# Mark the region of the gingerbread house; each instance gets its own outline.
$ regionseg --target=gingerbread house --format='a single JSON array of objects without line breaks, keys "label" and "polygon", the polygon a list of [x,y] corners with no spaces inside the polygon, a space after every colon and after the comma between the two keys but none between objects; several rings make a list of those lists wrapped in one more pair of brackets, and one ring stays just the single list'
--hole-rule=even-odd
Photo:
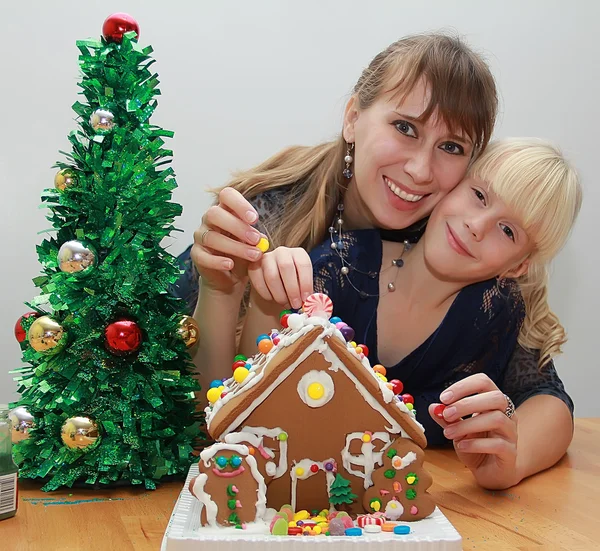
[{"label": "gingerbread house", "polygon": [[[246,362],[247,376],[228,379],[218,390],[220,396],[206,411],[208,431],[218,443],[202,452],[200,467],[203,479],[192,482],[192,491],[210,512],[210,522],[204,513],[203,522],[222,524],[225,515],[216,512],[227,507],[230,524],[237,522],[231,488],[209,494],[203,489],[211,476],[223,478],[238,489],[235,477],[248,470],[254,474],[245,478],[256,492],[255,506],[250,516],[259,520],[264,510],[263,503],[277,510],[288,504],[293,511],[331,509],[337,502],[333,495],[337,479],[349,481],[351,500],[342,500],[344,509],[351,514],[389,511],[395,520],[417,520],[430,514],[435,507],[426,491],[431,482],[430,476],[421,468],[426,440],[422,426],[416,421],[414,413],[371,367],[366,357],[352,343],[348,343],[337,326],[328,319],[330,312],[312,311],[305,307],[305,312],[288,315],[283,330],[271,332],[272,346]],[[221,449],[237,450],[236,468],[231,469],[231,455],[217,453]],[[374,474],[379,482],[380,487],[374,488]]]}]

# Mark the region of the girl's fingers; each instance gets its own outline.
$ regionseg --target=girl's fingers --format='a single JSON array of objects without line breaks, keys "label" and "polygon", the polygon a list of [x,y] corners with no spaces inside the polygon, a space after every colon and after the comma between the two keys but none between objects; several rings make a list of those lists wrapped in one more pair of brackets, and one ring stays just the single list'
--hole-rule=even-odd
[{"label": "girl's fingers", "polygon": [[270,301],[274,300],[272,295],[265,281],[263,270],[261,263],[251,263],[248,268],[248,274],[252,285],[255,290],[259,296],[265,300]]},{"label": "girl's fingers", "polygon": [[500,390],[496,389],[491,391],[463,398],[453,402],[444,409],[443,416],[446,421],[451,422],[458,420],[466,416],[496,410],[500,412],[504,412],[507,406],[507,401],[505,396]]},{"label": "girl's fingers", "polygon": [[286,306],[289,304],[286,291],[281,277],[276,257],[272,255],[265,255],[262,261],[262,269],[265,282],[274,301],[281,305]]},{"label": "girl's fingers", "polygon": [[295,249],[296,253],[294,256],[294,260],[300,289],[300,298],[303,303],[309,295],[313,293],[313,269],[312,262],[307,252],[303,249],[299,248],[300,249]]},{"label": "girl's fingers", "polygon": [[488,454],[507,457],[516,455],[516,444],[499,437],[485,438],[465,439],[454,444],[461,453]]},{"label": "girl's fingers", "polygon": [[496,410],[486,412],[474,417],[450,424],[445,427],[444,434],[448,439],[459,440],[471,434],[493,432],[499,435],[509,441],[516,441],[517,435],[516,424],[514,420],[510,419],[502,412]]},{"label": "girl's fingers", "polygon": [[470,395],[497,390],[498,388],[494,382],[486,375],[482,374],[476,374],[465,378],[453,384],[440,394],[440,401],[445,404],[450,404]]}]

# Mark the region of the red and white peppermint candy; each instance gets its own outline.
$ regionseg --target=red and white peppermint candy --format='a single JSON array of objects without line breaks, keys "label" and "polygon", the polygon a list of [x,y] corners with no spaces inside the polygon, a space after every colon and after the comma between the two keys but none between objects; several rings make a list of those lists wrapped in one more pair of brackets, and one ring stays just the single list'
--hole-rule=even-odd
[{"label": "red and white peppermint candy", "polygon": [[385,515],[378,513],[373,514],[357,515],[357,523],[359,527],[363,528],[368,525],[377,525],[382,526],[385,522]]},{"label": "red and white peppermint candy", "polygon": [[328,295],[321,293],[314,293],[309,295],[303,304],[303,310],[307,315],[312,316],[322,317],[326,319],[330,318],[333,312],[333,305],[332,301]]}]

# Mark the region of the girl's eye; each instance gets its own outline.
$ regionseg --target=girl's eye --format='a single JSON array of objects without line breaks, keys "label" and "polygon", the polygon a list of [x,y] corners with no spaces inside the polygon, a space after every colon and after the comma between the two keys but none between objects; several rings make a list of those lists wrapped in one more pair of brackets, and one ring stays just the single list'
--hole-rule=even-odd
[{"label": "girl's eye", "polygon": [[459,144],[452,142],[446,142],[440,146],[441,149],[446,152],[452,155],[464,155],[464,147]]},{"label": "girl's eye", "polygon": [[409,137],[417,138],[416,128],[410,122],[400,120],[395,122],[394,124],[397,130],[401,133]]},{"label": "girl's eye", "polygon": [[473,191],[478,200],[482,202],[485,206],[485,197],[483,193],[479,190],[475,188],[473,188]]},{"label": "girl's eye", "polygon": [[514,243],[515,239],[514,233],[511,227],[505,225],[501,225],[501,229]]}]

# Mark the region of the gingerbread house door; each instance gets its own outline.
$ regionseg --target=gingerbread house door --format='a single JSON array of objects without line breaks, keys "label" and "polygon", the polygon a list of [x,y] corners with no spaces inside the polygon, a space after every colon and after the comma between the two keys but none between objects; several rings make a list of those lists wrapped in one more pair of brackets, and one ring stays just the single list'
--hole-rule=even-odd
[{"label": "gingerbread house door", "polygon": [[305,509],[309,511],[316,509],[320,510],[325,509],[329,509],[329,488],[333,482],[337,468],[336,462],[332,458],[322,461],[304,459],[292,465],[290,472],[291,484],[291,504],[294,510],[297,511]]}]

